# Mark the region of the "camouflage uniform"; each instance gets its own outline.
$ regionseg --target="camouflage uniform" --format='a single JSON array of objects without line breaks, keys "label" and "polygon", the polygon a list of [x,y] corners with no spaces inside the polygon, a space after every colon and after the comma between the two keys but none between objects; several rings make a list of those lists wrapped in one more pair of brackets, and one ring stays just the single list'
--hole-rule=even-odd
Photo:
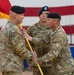
[{"label": "camouflage uniform", "polygon": [[[40,25],[39,21],[38,23],[35,24],[27,29],[27,32],[30,36],[38,38],[42,38],[45,37],[50,30],[51,29],[47,26],[44,26]],[[37,51],[38,57],[40,57],[47,53],[48,51],[49,44],[47,43],[49,43],[48,41],[44,47],[44,44],[39,42],[40,43],[35,45],[35,43],[33,44],[32,42],[31,44],[33,48],[34,51],[35,49],[36,53]]]},{"label": "camouflage uniform", "polygon": [[3,72],[3,75],[14,75],[12,74],[16,75],[19,74],[17,75],[21,75],[23,70],[23,60],[24,58],[29,61],[33,58],[31,58],[32,56],[30,52],[30,50],[29,52],[25,45],[25,41],[23,35],[22,30],[13,23],[9,21],[8,21],[6,25],[7,26],[5,26],[1,29],[0,36],[0,71]]},{"label": "camouflage uniform", "polygon": [[[43,74],[46,75],[74,75],[74,64],[72,62],[73,60],[71,56],[69,47],[66,33],[65,32],[61,26],[60,26],[54,31],[52,30],[48,36],[50,36],[50,51],[46,54],[38,59],[39,63],[42,64],[48,64],[50,66],[48,70],[49,70],[49,73],[47,74]],[[33,44],[34,43],[35,37],[33,40]],[[39,39],[35,39],[37,40],[39,41]],[[35,75],[37,75],[36,73]],[[38,75],[40,75],[39,73]]]},{"label": "camouflage uniform", "polygon": [[[50,31],[50,28],[46,26],[42,26],[42,25],[41,26],[39,22],[28,28],[27,31],[29,35],[36,38],[41,38],[41,39],[47,35],[48,32]],[[39,58],[40,57],[47,53],[49,49],[48,49],[49,48],[49,42],[46,43],[46,44],[41,43],[41,41],[39,42],[39,44],[35,44],[35,41],[34,44],[32,42],[31,45],[32,45],[33,50],[35,50],[37,53]],[[46,73],[48,71],[48,67],[46,67],[46,64],[45,65],[43,64],[40,65],[42,67],[44,73]],[[34,65],[32,65],[33,66],[33,71],[35,74],[34,75],[36,74],[37,75],[36,73],[37,73],[38,69],[37,66]],[[45,68],[46,67],[46,69]],[[45,71],[45,70],[47,70]]]}]

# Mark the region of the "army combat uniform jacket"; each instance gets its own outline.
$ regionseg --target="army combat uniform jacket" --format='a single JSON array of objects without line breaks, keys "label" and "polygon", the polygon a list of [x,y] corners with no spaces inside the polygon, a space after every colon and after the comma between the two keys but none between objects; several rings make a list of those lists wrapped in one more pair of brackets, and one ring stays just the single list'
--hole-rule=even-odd
[{"label": "army combat uniform jacket", "polygon": [[[36,23],[27,29],[27,33],[32,37],[41,38],[45,37],[50,30],[51,29],[47,26],[44,26],[40,25],[40,22],[38,22]],[[34,51],[35,49],[36,53],[37,51],[38,57],[42,56],[48,52],[49,43],[48,45],[49,42],[45,44],[45,47],[43,43],[39,42],[39,44],[37,44],[33,43],[35,44],[31,43],[31,44],[33,48]]]},{"label": "army combat uniform jacket", "polygon": [[23,71],[23,60],[25,57],[26,60],[30,60],[32,56],[30,52],[31,51],[28,51],[25,45],[25,39],[24,41],[22,30],[17,26],[13,23],[9,21],[8,21],[6,25],[7,26],[5,26],[1,29],[0,36],[0,71],[4,72],[3,71],[5,72],[10,71],[18,72]]},{"label": "army combat uniform jacket", "polygon": [[[50,49],[48,53],[38,59],[39,63],[41,64],[43,64],[41,63],[46,64],[47,62],[48,66],[50,66],[51,71],[49,72],[53,75],[53,74],[56,75],[74,75],[74,74],[71,73],[74,71],[74,64],[72,62],[73,60],[71,56],[69,47],[66,33],[65,32],[61,26],[60,26],[54,31],[52,30],[49,35],[48,34],[46,38],[45,39],[49,36],[50,38],[49,37],[50,41],[50,45],[49,49]],[[43,41],[38,38],[33,38],[32,44],[33,43],[35,42],[36,44],[36,41],[38,45],[39,42],[37,41]],[[51,72],[53,72],[55,73],[52,73]]]}]

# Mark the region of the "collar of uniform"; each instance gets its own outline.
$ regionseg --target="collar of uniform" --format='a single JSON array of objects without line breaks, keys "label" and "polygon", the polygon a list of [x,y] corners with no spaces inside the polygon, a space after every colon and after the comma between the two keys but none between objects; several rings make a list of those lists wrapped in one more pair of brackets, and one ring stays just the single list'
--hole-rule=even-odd
[{"label": "collar of uniform", "polygon": [[51,35],[54,35],[61,27],[60,25],[54,32],[52,29]]},{"label": "collar of uniform", "polygon": [[[22,29],[22,25],[19,24],[15,26],[19,27],[21,29]],[[7,22],[12,23],[9,25],[13,25],[11,24],[15,25],[13,22],[9,21]]]},{"label": "collar of uniform", "polygon": [[18,24],[19,25],[15,25],[17,26],[21,29],[22,29],[22,25]]},{"label": "collar of uniform", "polygon": [[9,20],[8,23],[15,25],[14,24],[14,23]]},{"label": "collar of uniform", "polygon": [[7,23],[7,25],[8,23],[10,27],[11,27],[16,24],[14,24],[14,23],[9,20]]}]

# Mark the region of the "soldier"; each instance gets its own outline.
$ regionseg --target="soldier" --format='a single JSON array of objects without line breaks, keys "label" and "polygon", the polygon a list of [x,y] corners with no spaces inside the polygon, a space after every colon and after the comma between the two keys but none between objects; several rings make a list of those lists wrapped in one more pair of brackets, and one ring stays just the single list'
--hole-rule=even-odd
[{"label": "soldier", "polygon": [[[50,32],[50,29],[47,25],[47,15],[49,12],[48,6],[43,6],[45,7],[42,7],[39,11],[38,15],[40,20],[36,23],[28,28],[27,31],[28,34],[33,37],[43,38],[48,32],[49,30]],[[35,50],[37,52],[38,56],[39,57],[43,55],[48,52],[47,50],[49,49],[46,49],[48,45],[47,43],[45,47],[42,47],[41,43],[39,46],[34,45],[36,44],[31,43],[31,44],[33,48],[33,50]]]},{"label": "soldier", "polygon": [[[44,75],[74,75],[74,64],[72,62],[73,60],[71,56],[69,47],[68,42],[67,36],[64,30],[60,25],[61,16],[57,13],[52,13],[48,14],[48,23],[50,28],[51,26],[52,31],[48,34],[44,40],[43,38],[44,43],[46,40],[46,38],[50,37],[49,38],[50,42],[49,48],[49,52],[41,57],[37,58],[34,59],[35,63],[39,63],[38,62],[41,64],[48,64],[49,67],[47,72],[45,73],[44,71]],[[31,42],[36,44],[37,43],[38,45],[39,42],[37,41],[43,41],[41,39],[37,38],[34,38],[33,36],[33,38],[28,35],[25,34],[25,39],[27,37]],[[34,74],[37,75],[38,74],[39,75],[40,75],[39,71],[37,71],[37,74]],[[46,69],[46,66],[45,67]]]},{"label": "soldier", "polygon": [[24,58],[29,61],[32,60],[32,55],[30,51],[26,48],[25,43],[26,43],[24,37],[23,38],[23,33],[21,29],[19,24],[21,23],[24,17],[25,8],[24,7],[16,6],[12,6],[12,8],[10,10],[10,21],[8,21],[6,25],[3,27],[2,28],[0,34],[0,70],[2,73],[2,75],[22,75],[23,69],[23,60]]},{"label": "soldier", "polygon": [[[43,38],[45,36],[47,35],[45,34],[49,33],[47,32],[51,30],[50,29],[47,25],[47,14],[49,13],[49,9],[48,6],[43,6],[39,11],[38,15],[39,17],[39,21],[33,25],[28,28],[27,31],[28,34],[33,37]],[[33,47],[33,51],[34,49],[37,53],[39,58],[40,57],[47,53],[49,49],[48,50],[49,46],[49,44],[48,42],[47,42],[44,47],[44,44],[38,43],[40,44],[36,45],[32,43],[31,42],[31,46]],[[32,65],[34,73],[35,73],[37,72],[38,68],[34,65]],[[40,65],[43,71],[44,72],[45,72],[44,69],[45,71],[44,67],[47,66],[43,64],[41,65]],[[34,74],[34,75],[35,75],[36,74]]]}]

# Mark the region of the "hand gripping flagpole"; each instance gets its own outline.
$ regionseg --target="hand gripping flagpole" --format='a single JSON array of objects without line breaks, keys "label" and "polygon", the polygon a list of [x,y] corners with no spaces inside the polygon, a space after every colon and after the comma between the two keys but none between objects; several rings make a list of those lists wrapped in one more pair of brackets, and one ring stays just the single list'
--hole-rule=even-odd
[{"label": "hand gripping flagpole", "polygon": [[[33,52],[33,50],[28,39],[26,37],[26,41],[29,47],[31,52]],[[44,75],[42,70],[39,64],[40,63],[36,64],[41,74],[42,75]],[[21,35],[18,31],[16,32]],[[21,28],[22,30],[22,27]]]},{"label": "hand gripping flagpole", "polygon": [[[27,38],[26,40],[28,45],[32,53],[33,51],[33,50],[31,46],[29,41],[28,40]],[[37,64],[37,66],[41,74],[42,75],[44,75],[41,68],[39,64]]]}]

